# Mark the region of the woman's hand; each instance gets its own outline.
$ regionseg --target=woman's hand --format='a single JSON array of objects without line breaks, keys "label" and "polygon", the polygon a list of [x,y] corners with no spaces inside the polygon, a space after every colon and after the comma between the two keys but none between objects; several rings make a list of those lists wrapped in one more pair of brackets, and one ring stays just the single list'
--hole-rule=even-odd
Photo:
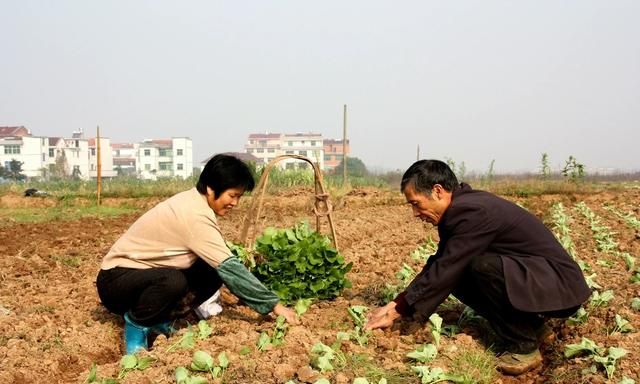
[{"label": "woman's hand", "polygon": [[297,325],[300,323],[297,314],[292,310],[284,306],[280,303],[278,303],[273,309],[273,313],[277,316],[283,316],[287,322],[288,323],[292,325]]},{"label": "woman's hand", "polygon": [[365,329],[370,330],[381,328],[386,328],[391,326],[395,320],[401,316],[395,309],[396,303],[392,301],[388,304],[382,307],[376,309],[370,312],[368,316],[368,320]]}]

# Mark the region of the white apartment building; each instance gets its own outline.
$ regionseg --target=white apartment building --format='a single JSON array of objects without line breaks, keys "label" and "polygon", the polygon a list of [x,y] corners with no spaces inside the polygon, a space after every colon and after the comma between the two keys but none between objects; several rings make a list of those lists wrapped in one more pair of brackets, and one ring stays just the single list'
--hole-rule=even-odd
[{"label": "white apartment building", "polygon": [[38,177],[42,176],[42,172],[43,164],[48,152],[48,139],[44,137],[24,136],[11,136],[7,137],[0,137],[0,164],[4,167],[8,169],[12,160],[16,160],[22,163],[22,174],[28,177]]},{"label": "white apartment building", "polygon": [[[269,133],[263,134],[250,134],[245,145],[245,152],[258,158],[258,165],[264,165],[277,156],[288,154],[292,154],[301,155],[307,157],[319,165],[320,169],[324,169],[324,151],[322,135],[314,133],[297,133],[291,134]],[[284,159],[278,165],[282,168],[291,169],[301,167],[306,167],[307,163],[294,159]]]},{"label": "white apartment building", "polygon": [[185,137],[178,137],[169,139],[147,139],[140,143],[138,143],[136,157],[136,170],[140,178],[155,180],[160,177],[180,177],[185,178],[190,177],[193,173],[193,160],[192,139]]},{"label": "white apartment building", "polygon": [[[100,140],[101,177],[106,178],[111,178],[117,176],[117,172],[114,168],[113,155],[109,138],[101,137]],[[88,140],[89,152],[89,176],[92,178],[97,178],[97,164],[98,160],[97,153],[98,151],[96,138],[92,138]]]}]

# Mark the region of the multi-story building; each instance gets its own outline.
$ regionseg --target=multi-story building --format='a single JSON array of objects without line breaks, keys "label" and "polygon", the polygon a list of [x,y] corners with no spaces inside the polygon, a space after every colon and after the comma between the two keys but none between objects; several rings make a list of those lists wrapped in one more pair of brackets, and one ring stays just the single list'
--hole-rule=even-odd
[{"label": "multi-story building", "polygon": [[[111,178],[118,175],[114,167],[113,155],[110,143],[110,139],[105,137],[100,137],[100,148],[101,170],[101,177],[106,178]],[[96,138],[92,138],[88,140],[89,154],[89,176],[92,178],[97,178],[97,164],[98,156],[97,158],[98,151]]]},{"label": "multi-story building", "polygon": [[348,139],[346,142],[346,148],[344,148],[343,144],[343,140],[325,139],[324,142],[324,162],[326,170],[330,170],[334,169],[342,162],[344,155],[344,150],[346,149],[346,154],[349,155],[350,151],[350,144]]},{"label": "multi-story building", "polygon": [[193,157],[192,142],[190,138],[182,137],[168,139],[148,139],[138,144],[136,160],[136,169],[139,176],[144,179],[151,179],[155,180],[159,177],[178,177],[187,178],[193,174]]},{"label": "multi-story building", "polygon": [[[319,165],[322,170],[324,167],[324,153],[322,135],[315,133],[298,133],[292,134],[267,133],[263,134],[250,134],[245,145],[245,152],[254,155],[258,160],[258,165],[263,165],[267,163],[277,156],[287,154],[292,154],[301,155],[307,157]],[[290,169],[297,167],[306,167],[308,164],[295,159],[284,159],[279,164],[280,167]]]},{"label": "multi-story building", "polygon": [[138,143],[112,143],[111,147],[114,169],[118,175],[137,176],[137,166],[136,164],[138,148]]},{"label": "multi-story building", "polygon": [[45,137],[40,137],[32,136],[30,131],[22,126],[17,127],[0,127],[0,165],[8,169],[12,160],[18,161],[22,163],[22,174],[28,177],[40,177],[42,173],[43,164],[47,157],[48,139]]}]

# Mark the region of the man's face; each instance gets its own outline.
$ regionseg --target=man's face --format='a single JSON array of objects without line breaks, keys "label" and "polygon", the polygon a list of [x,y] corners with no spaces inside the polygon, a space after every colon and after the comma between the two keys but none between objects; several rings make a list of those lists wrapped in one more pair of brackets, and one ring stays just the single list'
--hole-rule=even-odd
[{"label": "man's face", "polygon": [[427,194],[423,192],[416,192],[414,186],[410,184],[405,187],[403,192],[407,201],[412,206],[413,215],[425,222],[431,223],[432,225],[437,226],[451,201],[451,193],[446,191],[438,183],[433,187],[430,194]]},{"label": "man's face", "polygon": [[217,199],[215,197],[214,191],[207,187],[207,201],[210,208],[214,211],[217,216],[222,216],[226,215],[229,211],[239,203],[240,198],[244,192],[244,188],[232,188],[228,189],[221,193]]}]

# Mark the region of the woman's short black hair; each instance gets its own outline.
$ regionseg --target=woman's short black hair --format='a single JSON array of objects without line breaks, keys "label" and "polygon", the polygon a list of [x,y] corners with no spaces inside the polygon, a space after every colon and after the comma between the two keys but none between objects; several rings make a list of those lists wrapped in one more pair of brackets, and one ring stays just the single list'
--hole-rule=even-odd
[{"label": "woman's short black hair", "polygon": [[459,187],[458,180],[454,173],[446,163],[438,160],[419,160],[410,166],[404,174],[401,183],[401,191],[404,191],[407,185],[412,184],[416,192],[430,194],[432,189],[435,184],[440,184],[446,191],[451,192]]},{"label": "woman's short black hair", "polygon": [[255,182],[249,167],[241,160],[233,156],[224,154],[217,154],[208,161],[203,170],[196,185],[197,190],[203,195],[207,195],[207,187],[210,187],[214,192],[214,196],[216,199],[226,190],[233,188],[241,188],[245,191],[252,191],[255,185]]}]

